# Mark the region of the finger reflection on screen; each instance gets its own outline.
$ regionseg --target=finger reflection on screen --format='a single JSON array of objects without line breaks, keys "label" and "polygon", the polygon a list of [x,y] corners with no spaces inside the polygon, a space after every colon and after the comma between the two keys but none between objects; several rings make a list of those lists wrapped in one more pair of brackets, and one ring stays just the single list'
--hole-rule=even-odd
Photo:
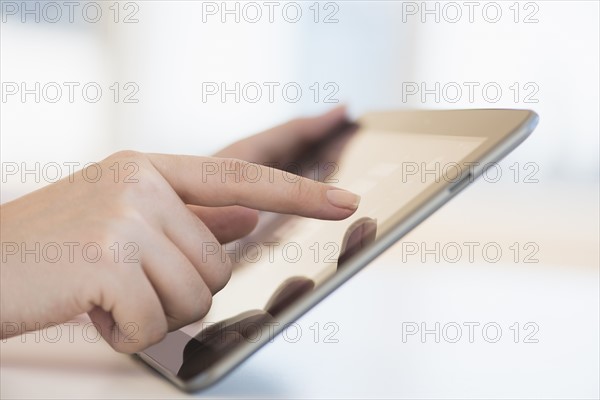
[{"label": "finger reflection on screen", "polygon": [[183,362],[178,374],[181,378],[186,379],[196,374],[200,371],[211,365],[225,354],[244,341],[255,342],[261,337],[265,328],[271,335],[275,319],[279,314],[305,294],[313,290],[314,282],[306,277],[292,277],[283,282],[271,297],[263,310],[250,310],[233,317],[207,327],[187,343],[184,349]]},{"label": "finger reflection on screen", "polygon": [[[296,276],[287,279],[277,288],[265,306],[263,310],[249,310],[205,328],[187,343],[183,352],[183,362],[177,375],[183,379],[188,379],[213,364],[243,341],[256,342],[266,330],[272,336],[273,328],[277,323],[277,317],[306,294],[312,291],[315,286],[314,281],[306,277]],[[375,240],[377,227],[376,219],[365,217],[354,222],[347,230],[342,241],[340,254],[337,265],[338,270],[354,255]]]},{"label": "finger reflection on screen", "polygon": [[337,265],[338,271],[353,256],[368,245],[375,241],[377,230],[377,220],[369,217],[363,217],[354,222],[347,230],[342,241],[341,249]]}]

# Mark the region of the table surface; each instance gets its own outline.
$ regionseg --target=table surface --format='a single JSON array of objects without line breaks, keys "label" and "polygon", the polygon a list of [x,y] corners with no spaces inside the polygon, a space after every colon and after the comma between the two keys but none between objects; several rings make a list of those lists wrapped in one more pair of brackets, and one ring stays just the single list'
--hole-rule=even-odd
[{"label": "table surface", "polygon": [[[0,345],[0,394],[2,398],[167,398],[196,397],[392,397],[399,398],[468,397],[599,398],[599,275],[598,186],[516,184],[508,187],[482,184],[471,187],[403,239],[405,243],[432,245],[464,242],[497,243],[506,254],[498,263],[488,262],[478,252],[473,262],[463,257],[456,263],[407,257],[399,243],[298,321],[301,336],[295,341],[292,333],[275,339],[215,386],[191,395],[182,392],[131,357],[114,352],[103,341],[83,340],[94,333],[84,331],[86,321],[82,316],[69,327],[64,325],[57,340],[57,330],[33,333],[3,341]],[[538,247],[532,263],[524,263],[527,248],[516,258],[508,248],[516,242],[522,247],[529,242]],[[408,328],[428,329],[431,333],[408,335]],[[501,328],[501,336],[493,343],[496,327]],[[473,327],[473,337],[469,338],[468,324]],[[455,340],[459,326],[463,336]],[[434,332],[438,322],[439,343]]]}]

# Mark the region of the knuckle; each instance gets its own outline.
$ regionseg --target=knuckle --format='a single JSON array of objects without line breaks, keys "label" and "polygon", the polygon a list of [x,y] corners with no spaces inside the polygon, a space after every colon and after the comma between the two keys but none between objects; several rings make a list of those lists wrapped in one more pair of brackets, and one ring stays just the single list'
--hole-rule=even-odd
[{"label": "knuckle", "polygon": [[240,170],[244,162],[242,160],[234,158],[228,158],[224,160],[226,170],[236,170],[234,171]]},{"label": "knuckle", "polygon": [[212,306],[213,297],[207,287],[205,285],[202,296],[198,296],[198,303],[194,306],[193,312],[190,316],[190,322],[194,322],[199,320],[205,316],[209,311]]},{"label": "knuckle", "polygon": [[110,186],[110,192],[117,201],[123,200],[133,196],[142,194],[147,195],[154,195],[163,188],[161,178],[152,164],[145,154],[140,152],[129,150],[122,150],[111,155],[102,162],[107,173],[102,175],[104,185],[103,190],[107,189],[106,186]]},{"label": "knuckle", "polygon": [[154,171],[147,168],[141,168],[140,173],[139,182],[134,185],[130,185],[129,188],[133,193],[132,193],[138,201],[140,196],[144,196],[146,198],[162,198],[165,191],[165,183],[159,174]]},{"label": "knuckle", "polygon": [[219,245],[219,251],[214,252],[205,262],[204,269],[206,271],[205,278],[206,285],[208,286],[213,294],[221,290],[231,278],[233,267],[231,260],[223,247]]},{"label": "knuckle", "polygon": [[[107,251],[107,255],[108,259],[113,259],[108,256],[111,252],[112,245],[123,246],[129,243],[130,250],[136,253],[139,248],[137,240],[140,227],[147,225],[147,223],[139,210],[134,207],[120,207],[114,209],[109,213],[103,216],[103,220],[97,222],[91,242],[98,244],[103,251]],[[120,261],[121,257],[113,257]],[[127,259],[131,261],[135,259],[131,258]],[[144,228],[149,229],[149,227]]]},{"label": "knuckle", "polygon": [[250,163],[246,161],[238,159],[232,158],[228,158],[223,161],[224,163],[224,172],[236,177],[242,177],[245,169]]},{"label": "knuckle", "polygon": [[239,200],[240,195],[239,188],[239,184],[244,182],[244,169],[247,162],[233,158],[228,158],[223,160],[221,165],[222,169],[220,170],[221,175],[220,179],[222,183],[228,184],[229,190],[230,201],[236,204]]},{"label": "knuckle", "polygon": [[212,305],[212,295],[209,289],[200,276],[198,278],[192,286],[189,292],[194,294],[190,296],[191,300],[186,302],[178,313],[178,317],[177,319],[183,322],[180,326],[183,326],[199,320],[207,314]]},{"label": "knuckle", "polygon": [[290,199],[296,199],[301,201],[309,198],[310,194],[310,186],[306,180],[297,177],[297,179],[290,180]]},{"label": "knuckle", "polygon": [[110,155],[106,160],[115,161],[141,161],[146,159],[145,155],[140,152],[132,150],[121,150]]}]

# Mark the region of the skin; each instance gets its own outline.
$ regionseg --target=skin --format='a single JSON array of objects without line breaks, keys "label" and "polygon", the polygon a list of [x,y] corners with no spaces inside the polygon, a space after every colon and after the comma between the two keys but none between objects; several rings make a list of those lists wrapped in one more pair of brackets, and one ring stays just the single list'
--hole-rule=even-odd
[{"label": "skin", "polygon": [[[294,150],[302,144],[316,141],[345,120],[344,109],[338,108],[316,118],[298,119],[235,143],[211,157],[181,156],[124,151],[113,154],[98,164],[103,176],[96,182],[89,181],[98,171],[87,171],[87,180],[81,171],[0,207],[2,247],[0,319],[2,323],[2,338],[37,329],[47,324],[65,322],[82,313],[88,313],[104,338],[115,350],[128,353],[137,352],[161,340],[166,333],[201,319],[210,309],[213,295],[223,288],[231,276],[231,262],[220,245],[247,235],[256,226],[259,210],[293,214],[313,218],[340,220],[353,214],[358,204],[358,198],[333,186],[290,175],[260,164],[289,162]],[[134,164],[137,169],[132,182],[124,180],[125,172],[117,179],[112,168],[115,164],[121,167]]]}]

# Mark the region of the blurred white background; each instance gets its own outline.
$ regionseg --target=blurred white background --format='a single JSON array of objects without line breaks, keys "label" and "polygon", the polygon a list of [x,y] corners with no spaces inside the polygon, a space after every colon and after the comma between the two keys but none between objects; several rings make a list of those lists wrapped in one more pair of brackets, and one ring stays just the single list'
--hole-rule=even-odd
[{"label": "blurred white background", "polygon": [[[340,102],[348,105],[352,116],[384,108],[531,108],[540,115],[540,124],[532,136],[503,162],[505,172],[518,161],[521,173],[534,172],[534,184],[508,174],[497,185],[481,182],[419,228],[411,237],[426,240],[451,240],[481,238],[498,241],[536,241],[540,247],[540,264],[525,266],[421,266],[418,274],[409,268],[393,274],[400,264],[393,251],[352,285],[354,291],[380,296],[377,284],[394,292],[387,282],[403,280],[397,292],[388,297],[399,317],[438,319],[445,315],[488,315],[493,318],[546,320],[544,341],[532,353],[512,348],[489,353],[473,346],[465,353],[409,347],[408,364],[388,355],[381,368],[371,365],[366,369],[389,374],[369,373],[357,393],[367,395],[375,384],[378,396],[445,396],[598,397],[598,241],[599,119],[599,3],[595,1],[506,1],[458,2],[342,1],[276,2],[271,23],[267,3],[170,1],[102,2],[102,18],[96,23],[87,22],[81,13],[85,1],[75,11],[73,24],[65,14],[57,24],[44,21],[44,2],[39,2],[41,21],[11,9],[13,2],[2,1],[0,76],[3,86],[0,127],[2,165],[96,161],[119,149],[176,153],[209,154],[232,141],[287,120],[324,111]],[[323,356],[329,369],[344,368],[334,363],[354,351],[376,364],[379,355],[370,353],[366,326],[381,324],[386,298],[368,303],[382,312],[363,313],[359,321],[349,315],[350,288],[335,295],[313,315],[338,315],[355,334],[352,339]],[[299,348],[275,344],[255,359],[215,394],[240,395],[231,388],[244,383],[252,368],[275,368],[280,354],[295,354],[296,361],[306,352],[323,351],[315,347]],[[66,86],[59,102],[34,101],[34,95],[8,94],[11,82],[33,88],[36,82],[78,82],[73,103],[68,101]],[[1,196],[3,203],[47,183],[3,171]],[[255,81],[263,90],[261,100],[252,103],[253,91],[235,101],[235,95],[208,95],[204,89],[213,83],[232,89],[237,81],[242,86]],[[256,395],[352,395],[346,391],[310,390],[287,375],[290,391],[256,391]],[[3,363],[3,375],[27,373],[28,369],[12,363],[28,351],[17,345]],[[97,104],[84,100],[80,88],[88,82],[96,82],[104,92]],[[454,372],[484,380],[480,385],[446,378],[460,357],[466,361]],[[349,378],[360,381],[361,370],[347,368],[333,375],[332,388]],[[289,82],[303,90],[298,102],[287,101],[280,89]],[[302,378],[319,382],[306,359],[301,364]],[[385,353],[386,343],[400,354],[392,336],[384,336],[378,351]],[[394,387],[393,368],[412,378]],[[271,103],[265,81],[278,83]],[[18,395],[23,387],[15,385],[6,388],[4,394]],[[492,375],[482,374],[477,363],[495,359],[486,366]],[[432,90],[438,83],[440,91],[422,96],[422,87]],[[239,10],[239,22],[222,10]],[[134,104],[122,101],[137,88]],[[119,102],[109,87],[118,82]],[[290,22],[298,8],[303,12],[298,22]],[[534,163],[535,169],[523,170],[524,163]],[[468,293],[478,287],[476,301]],[[254,23],[257,8],[263,15]],[[502,90],[496,102],[495,88]],[[474,87],[472,100],[467,85]],[[320,90],[315,100],[315,82]]]},{"label": "blurred white background", "polygon": [[[120,2],[101,2],[104,11],[98,23],[85,22],[82,5],[74,9],[72,24],[65,6],[59,23],[46,22],[54,17],[53,7],[43,8],[49,2],[39,2],[40,24],[19,6],[14,16],[9,2],[3,1],[1,82],[25,83],[30,90],[35,84],[60,83],[64,92],[60,101],[34,103],[34,96],[7,95],[2,104],[2,161],[94,161],[118,149],[207,154],[234,140],[298,116],[326,110],[336,101],[348,104],[353,116],[381,108],[448,108],[503,107],[532,108],[542,116],[536,133],[512,157],[539,164],[539,175],[552,180],[594,182],[598,180],[599,121],[598,3],[593,1],[481,2],[469,7],[460,2],[320,2],[297,2],[303,16],[292,24],[297,7],[284,7],[287,3],[275,3],[270,23],[269,7],[259,2],[255,8],[243,2]],[[231,93],[222,102],[219,94],[202,96],[205,82],[224,83],[228,89],[256,82],[262,89],[262,98],[254,104],[252,87],[238,102]],[[82,97],[82,86],[89,82],[97,82],[104,91],[98,103],[90,103]],[[30,190],[16,176],[5,176],[4,196]],[[289,82],[303,89],[298,102],[284,99],[281,88]],[[63,82],[79,82],[71,104]],[[131,104],[122,102],[136,88],[123,86],[131,81],[138,87]],[[277,82],[272,103],[265,82]],[[117,81],[121,97],[116,104],[111,86]],[[421,84],[431,91],[438,83],[440,89],[421,98]],[[498,22],[493,21],[498,8],[502,14]],[[263,14],[254,24],[257,9]],[[474,86],[471,100],[468,83]],[[86,11],[93,19],[94,7]],[[237,9],[238,15],[223,12]],[[320,89],[315,100],[316,82]],[[418,86],[419,93],[408,92]],[[498,86],[503,93],[495,95]]]}]

